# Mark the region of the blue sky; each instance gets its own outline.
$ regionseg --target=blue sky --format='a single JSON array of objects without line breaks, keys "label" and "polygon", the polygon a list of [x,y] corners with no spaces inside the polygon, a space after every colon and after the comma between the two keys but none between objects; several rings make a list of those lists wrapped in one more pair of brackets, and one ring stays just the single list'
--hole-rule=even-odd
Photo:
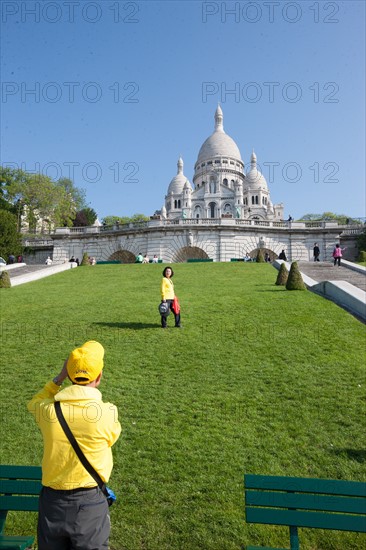
[{"label": "blue sky", "polygon": [[365,212],[365,3],[361,1],[332,2],[302,1],[292,2],[108,1],[3,1],[1,5],[2,36],[1,163],[43,172],[54,178],[72,176],[76,185],[85,189],[89,205],[95,209],[100,219],[107,215],[151,214],[162,206],[169,183],[176,173],[179,154],[183,155],[185,175],[192,181],[194,165],[201,145],[214,129],[214,111],[220,102],[224,113],[224,129],[236,142],[247,165],[253,148],[269,185],[272,201],[285,203],[285,217],[330,211],[363,218]]}]

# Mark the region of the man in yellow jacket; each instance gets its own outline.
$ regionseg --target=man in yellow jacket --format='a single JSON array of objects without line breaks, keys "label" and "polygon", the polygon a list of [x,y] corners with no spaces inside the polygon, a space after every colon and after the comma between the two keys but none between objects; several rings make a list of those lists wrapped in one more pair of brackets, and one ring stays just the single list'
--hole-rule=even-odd
[{"label": "man in yellow jacket", "polygon": [[[104,354],[104,347],[96,341],[88,341],[82,346],[72,351],[59,374],[28,402],[28,409],[34,417],[42,433],[44,445],[44,451],[42,463],[42,488],[39,501],[38,534],[38,550],[91,550],[108,549],[108,542],[110,531],[110,521],[108,504],[106,498],[96,482],[81,463],[56,417],[54,403],[59,400],[64,417],[84,455],[106,484],[113,468],[112,447],[119,437],[121,430],[116,407],[110,403],[104,403],[98,387],[102,377]],[[73,384],[61,390],[61,385],[68,376]]]}]

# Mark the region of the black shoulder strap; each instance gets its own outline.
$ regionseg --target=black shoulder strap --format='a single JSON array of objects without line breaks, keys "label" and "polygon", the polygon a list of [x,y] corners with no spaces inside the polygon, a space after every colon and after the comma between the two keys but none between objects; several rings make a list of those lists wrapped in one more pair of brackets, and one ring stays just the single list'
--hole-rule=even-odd
[{"label": "black shoulder strap", "polygon": [[59,401],[55,401],[54,405],[57,417],[63,429],[65,434],[70,442],[74,450],[84,467],[97,483],[100,489],[105,493],[105,484],[99,475],[93,467],[89,462],[83,453],[70,429],[66,421],[62,412],[61,405]]}]

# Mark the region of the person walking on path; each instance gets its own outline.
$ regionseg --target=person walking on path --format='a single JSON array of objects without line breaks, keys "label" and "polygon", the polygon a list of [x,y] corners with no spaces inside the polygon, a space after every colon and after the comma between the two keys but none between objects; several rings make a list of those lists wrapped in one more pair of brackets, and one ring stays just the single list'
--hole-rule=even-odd
[{"label": "person walking on path", "polygon": [[[28,410],[34,417],[42,433],[44,446],[42,465],[42,487],[39,499],[38,532],[38,550],[107,550],[110,531],[110,522],[109,509],[106,497],[94,479],[83,466],[56,417],[55,402],[59,402],[66,421],[86,458],[105,483],[107,483],[113,467],[112,447],[119,437],[121,430],[116,407],[110,403],[104,403],[98,387],[101,381],[104,362],[104,347],[96,341],[88,341],[82,346],[72,351],[58,375],[46,384],[42,390],[36,394],[28,404]],[[72,384],[61,390],[61,385],[68,376]]]},{"label": "person walking on path", "polygon": [[[175,320],[175,328],[181,328],[180,320],[180,312],[175,312],[173,308],[173,303],[175,296],[174,290],[174,286],[172,280],[174,273],[171,267],[167,266],[163,271],[163,278],[161,284],[161,294],[162,302],[167,302],[169,305],[169,309],[174,312]],[[161,324],[162,328],[167,328],[167,315],[161,315]]]},{"label": "person walking on path", "polygon": [[338,263],[339,268],[341,266],[341,262],[342,254],[346,249],[346,248],[341,249],[340,244],[337,243],[333,251],[334,266]]},{"label": "person walking on path", "polygon": [[279,259],[284,260],[282,261],[287,261],[287,257],[286,256],[285,251],[283,248],[281,252],[279,255]]},{"label": "person walking on path", "polygon": [[320,253],[320,249],[318,245],[315,241],[313,250],[314,262],[319,262],[320,260],[319,261]]}]

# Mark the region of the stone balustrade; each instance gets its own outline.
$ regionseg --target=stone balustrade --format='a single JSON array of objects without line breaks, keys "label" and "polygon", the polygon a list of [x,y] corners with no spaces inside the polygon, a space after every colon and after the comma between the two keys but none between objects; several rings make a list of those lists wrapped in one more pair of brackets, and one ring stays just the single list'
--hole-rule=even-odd
[{"label": "stone balustrade", "polygon": [[113,232],[125,232],[151,228],[175,226],[190,226],[194,227],[201,226],[237,226],[260,227],[282,229],[286,231],[298,229],[333,228],[338,228],[340,232],[345,232],[348,234],[359,234],[363,229],[362,225],[352,227],[339,225],[335,222],[318,221],[320,222],[308,221],[299,222],[277,221],[250,220],[231,218],[200,218],[198,219],[183,219],[171,220],[155,219],[148,221],[124,224],[122,225],[112,225],[96,227],[92,226],[86,227],[68,227],[56,228],[53,233],[54,236],[79,234],[101,234]]}]

